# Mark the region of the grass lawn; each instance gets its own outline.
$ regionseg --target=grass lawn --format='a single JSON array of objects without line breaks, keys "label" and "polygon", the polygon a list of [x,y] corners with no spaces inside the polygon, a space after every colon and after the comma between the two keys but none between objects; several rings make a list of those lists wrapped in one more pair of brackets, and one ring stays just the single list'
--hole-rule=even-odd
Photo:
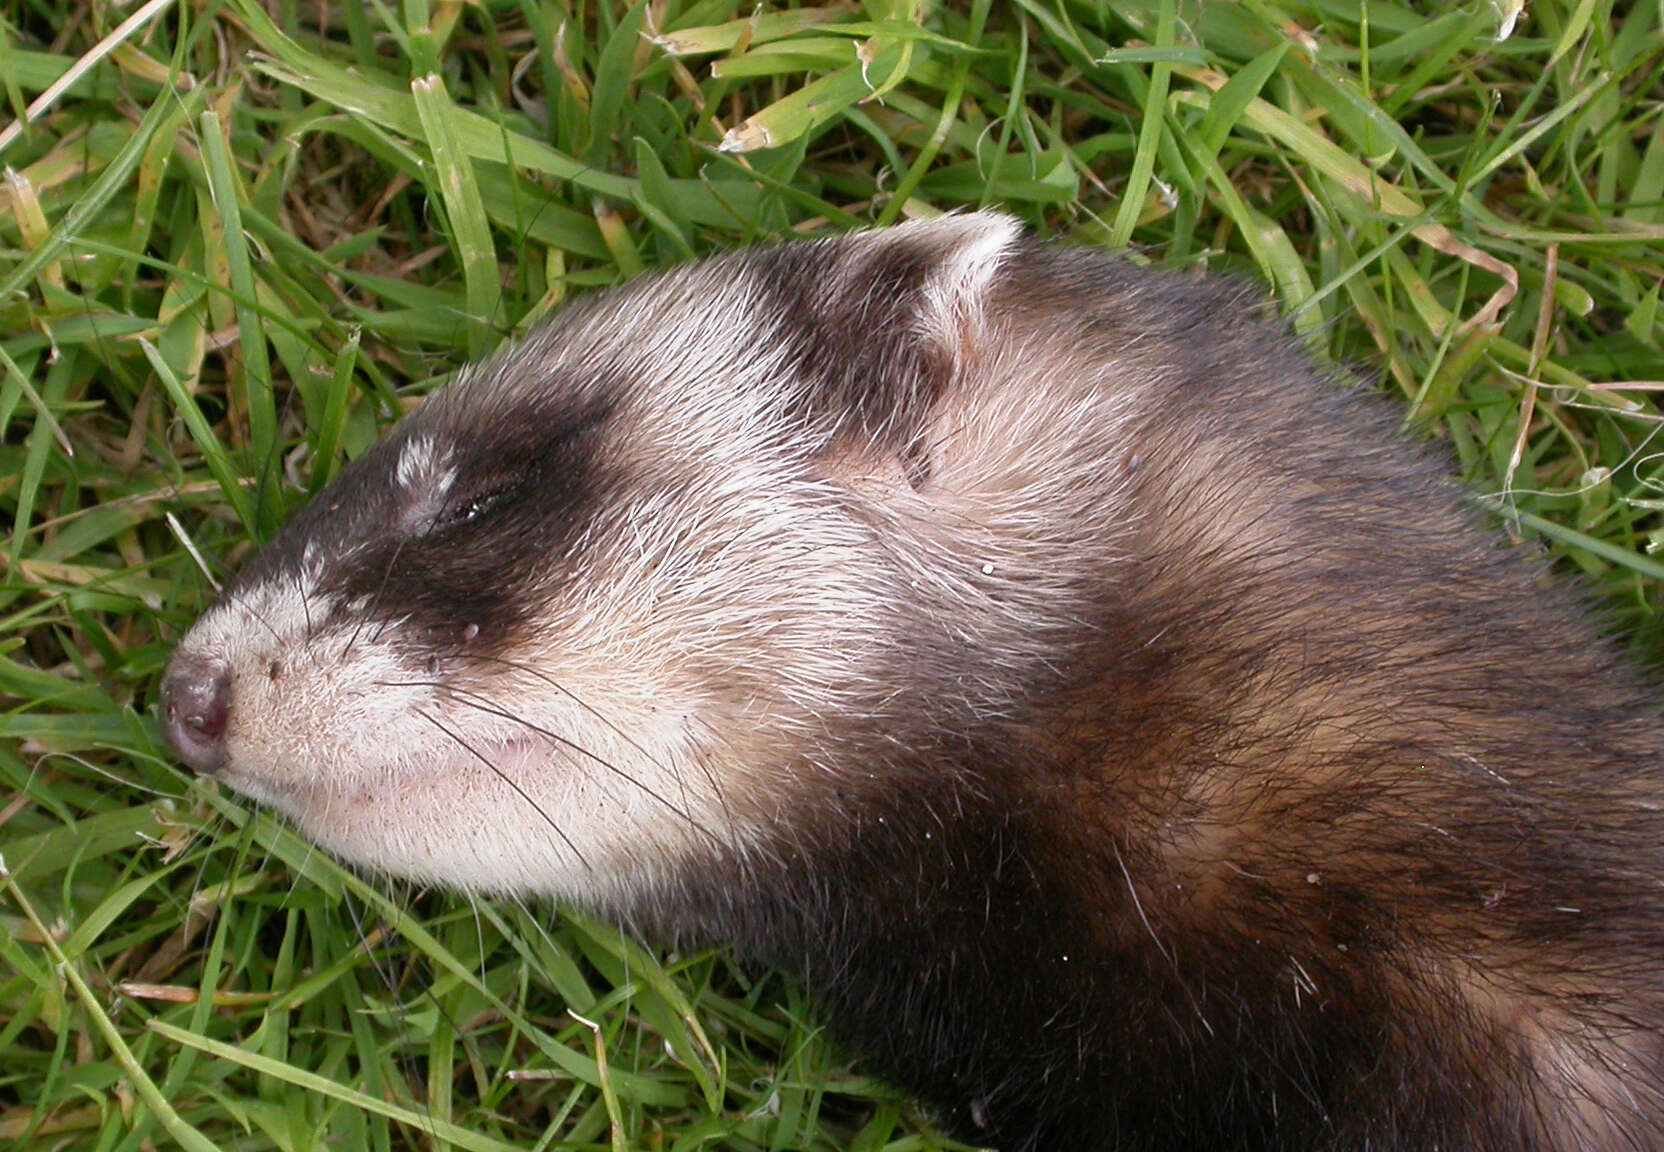
[{"label": "grass lawn", "polygon": [[827,1042],[796,986],[713,953],[663,955],[552,909],[409,890],[341,868],[271,817],[174,766],[155,735],[155,685],[170,649],[226,573],[402,409],[572,296],[705,251],[995,204],[1049,235],[1260,280],[1318,354],[1358,365],[1401,401],[1410,434],[1440,438],[1499,525],[1579,574],[1646,659],[1664,653],[1664,464],[1655,394],[1664,387],[1664,4],[1588,0],[1445,4],[1070,0],[826,3],[379,0],[369,5],[288,0],[0,0],[0,951],[0,1147],[52,1149],[946,1149],[924,1115]]}]

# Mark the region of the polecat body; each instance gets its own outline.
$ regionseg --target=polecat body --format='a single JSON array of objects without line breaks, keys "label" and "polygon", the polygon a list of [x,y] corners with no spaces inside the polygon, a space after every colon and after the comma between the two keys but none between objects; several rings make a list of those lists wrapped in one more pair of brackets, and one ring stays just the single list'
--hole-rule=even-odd
[{"label": "polecat body", "polygon": [[1534,586],[1531,568],[1476,528],[1438,464],[1402,442],[1377,404],[1326,379],[1238,286],[1140,270],[1096,253],[1035,245],[1001,217],[970,216],[717,258],[587,301],[434,397],[352,466],[243,571],[183,641],[163,685],[164,728],[185,761],[281,811],[344,858],[469,890],[551,894],[661,935],[719,941],[803,974],[835,1030],[889,1077],[934,1102],[966,1137],[1004,1149],[1664,1149],[1663,725],[1650,691],[1567,595]]}]

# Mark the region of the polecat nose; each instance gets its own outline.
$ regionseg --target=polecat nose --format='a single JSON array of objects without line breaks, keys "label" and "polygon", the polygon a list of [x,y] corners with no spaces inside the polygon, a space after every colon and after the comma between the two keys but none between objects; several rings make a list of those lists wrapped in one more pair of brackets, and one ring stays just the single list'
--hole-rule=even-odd
[{"label": "polecat nose", "polygon": [[215,657],[195,654],[178,654],[171,662],[165,674],[161,689],[161,730],[165,740],[181,760],[195,771],[209,773],[221,766],[226,758],[224,739],[229,715],[231,670],[226,662]]}]

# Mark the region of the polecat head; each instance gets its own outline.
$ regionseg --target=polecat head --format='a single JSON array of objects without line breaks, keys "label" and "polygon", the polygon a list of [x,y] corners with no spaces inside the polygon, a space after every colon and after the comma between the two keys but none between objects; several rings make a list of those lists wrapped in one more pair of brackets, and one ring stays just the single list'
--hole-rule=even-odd
[{"label": "polecat head", "polygon": [[[894,739],[901,727],[1009,709],[1013,668],[1045,659],[1047,629],[1068,617],[1071,577],[1046,552],[1061,533],[1108,548],[1110,510],[1095,496],[1073,525],[1034,512],[1064,486],[1055,445],[1036,460],[1036,444],[1081,421],[1086,391],[994,389],[986,381],[1028,375],[993,363],[1028,355],[988,305],[1004,264],[1024,243],[1007,217],[972,215],[719,258],[638,282],[569,310],[507,353],[465,372],[353,464],[236,577],[180,644],[162,686],[163,732],[185,762],[286,813],[322,844],[350,859],[414,877],[485,890],[540,891],[623,909],[690,864],[745,856],[798,803],[813,803],[854,762],[853,745]],[[1077,451],[1096,468],[1105,448],[1082,442]]]}]

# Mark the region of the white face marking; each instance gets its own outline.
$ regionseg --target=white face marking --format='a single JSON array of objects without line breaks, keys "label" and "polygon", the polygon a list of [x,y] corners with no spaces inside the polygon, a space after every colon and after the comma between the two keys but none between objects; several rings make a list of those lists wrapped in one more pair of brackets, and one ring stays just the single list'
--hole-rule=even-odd
[{"label": "white face marking", "polygon": [[409,491],[424,493],[434,489],[445,490],[454,482],[455,474],[448,451],[440,446],[431,435],[418,435],[412,437],[404,446],[395,465],[395,478],[399,486]]},{"label": "white face marking", "polygon": [[567,652],[547,672],[510,667],[452,676],[398,645],[401,623],[364,624],[360,615],[328,622],[331,604],[304,583],[271,581],[243,589],[205,613],[180,649],[214,653],[231,664],[233,697],[221,780],[294,819],[324,846],[349,859],[419,878],[471,889],[556,893],[587,903],[636,888],[653,888],[685,853],[734,848],[735,836],[698,765],[700,739],[690,706],[680,707],[647,682]]},{"label": "white face marking", "polygon": [[399,454],[394,470],[395,480],[405,498],[400,508],[399,524],[407,533],[416,534],[426,530],[445,507],[457,474],[450,452],[431,436],[419,435],[408,440]]}]

